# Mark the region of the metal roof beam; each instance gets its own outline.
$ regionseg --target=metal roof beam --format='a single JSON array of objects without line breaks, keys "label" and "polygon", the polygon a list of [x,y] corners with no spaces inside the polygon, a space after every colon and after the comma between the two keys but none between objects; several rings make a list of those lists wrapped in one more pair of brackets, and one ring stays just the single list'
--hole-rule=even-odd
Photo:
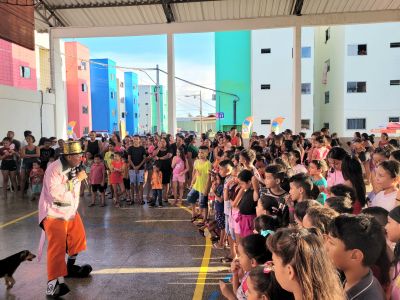
[{"label": "metal roof beam", "polygon": [[301,13],[304,1],[305,0],[295,0],[295,3],[293,8],[292,15],[296,15],[299,16],[303,15]]},{"label": "metal roof beam", "polygon": [[165,15],[167,20],[167,23],[175,22],[175,18],[173,12],[171,8],[171,0],[162,0],[162,5],[164,12]]},{"label": "metal roof beam", "polygon": [[297,26],[320,26],[375,23],[390,22],[398,22],[400,19],[400,9],[395,10],[375,11],[362,12],[342,13],[322,14],[295,16],[295,15],[234,20],[204,21],[189,22],[179,23],[175,22],[168,24],[135,25],[127,26],[69,27],[51,28],[52,38],[73,38],[115,36],[140,36],[149,35],[187,33],[212,32],[239,30],[249,30],[275,28],[281,28]]},{"label": "metal roof beam", "polygon": [[54,10],[49,7],[45,2],[44,0],[37,0],[34,6],[34,8],[36,12],[41,18],[43,22],[47,24],[51,27],[64,27],[66,26],[62,20],[56,15]]},{"label": "metal roof beam", "polygon": [[51,6],[52,11],[53,10],[78,9],[87,8],[101,8],[118,7],[131,6],[154,5],[163,5],[164,8],[164,2],[171,4],[177,4],[186,3],[199,2],[218,1],[222,0],[171,0],[167,1],[163,0],[128,0],[126,1],[115,1],[96,3],[96,2],[77,4],[73,4],[59,5]]}]

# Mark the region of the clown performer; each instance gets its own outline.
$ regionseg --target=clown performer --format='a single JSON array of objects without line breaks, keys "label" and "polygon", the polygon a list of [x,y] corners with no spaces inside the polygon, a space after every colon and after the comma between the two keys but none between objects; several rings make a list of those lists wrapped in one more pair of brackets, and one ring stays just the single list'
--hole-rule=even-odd
[{"label": "clown performer", "polygon": [[[38,259],[40,260],[46,236],[48,241],[47,256],[47,267],[48,281],[46,295],[51,296],[56,298],[66,294],[70,291],[68,287],[64,282],[64,276],[69,277],[77,277],[82,278],[88,276],[93,269],[90,265],[79,266],[74,264],[78,253],[86,249],[86,240],[84,227],[80,216],[77,210],[79,205],[80,189],[81,181],[86,179],[86,174],[84,170],[81,166],[82,151],[80,142],[76,141],[72,141],[64,144],[63,155],[57,160],[49,165],[45,173],[42,190],[39,202],[39,225],[43,230],[40,242]],[[68,260],[66,264],[65,258],[66,252],[68,255]]]}]

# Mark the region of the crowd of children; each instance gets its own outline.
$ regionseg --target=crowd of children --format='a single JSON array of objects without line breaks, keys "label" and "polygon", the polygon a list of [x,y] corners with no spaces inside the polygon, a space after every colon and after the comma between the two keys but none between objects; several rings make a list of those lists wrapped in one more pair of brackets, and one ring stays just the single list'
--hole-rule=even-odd
[{"label": "crowd of children", "polygon": [[[301,135],[293,135],[290,129],[279,135],[272,134],[268,137],[252,135],[248,147],[232,144],[232,133],[218,133],[213,143],[205,137],[201,140],[198,157],[193,166],[193,175],[188,200],[192,208],[192,221],[204,236],[211,234],[215,249],[226,251],[222,262],[231,264],[232,275],[229,281],[220,281],[220,292],[227,299],[400,299],[400,169],[398,141],[394,139],[376,147],[367,134],[363,138],[369,140],[368,148],[359,146],[359,141],[356,137],[346,149],[340,146],[340,142],[336,137],[334,143],[327,130],[313,133],[309,142]],[[213,208],[213,217],[209,213],[208,208]],[[197,201],[200,211],[195,210]]]},{"label": "crowd of children", "polygon": [[[335,135],[330,136],[327,128],[313,133],[309,141],[304,134],[294,135],[290,129],[281,134],[271,133],[268,137],[253,133],[246,147],[235,127],[229,132],[219,132],[212,140],[204,133],[197,142],[193,136],[147,135],[121,138],[115,133],[109,141],[98,141],[94,132],[90,132],[88,141],[82,141],[85,151],[82,167],[88,174],[88,184],[82,186],[82,195],[87,188],[91,194],[90,208],[96,204],[96,197],[100,196],[100,206],[105,206],[109,197],[116,207],[137,203],[157,207],[165,206],[169,197],[174,199],[171,205],[181,205],[185,195],[192,212],[191,221],[203,236],[211,236],[214,248],[224,254],[221,262],[231,264],[232,275],[229,282],[220,281],[221,294],[228,299],[316,299],[320,300],[347,299],[400,299],[400,153],[398,141],[383,134],[378,144],[367,134],[357,134],[345,149]],[[34,137],[28,133],[25,146],[18,150],[11,137],[4,138],[0,153],[1,167],[5,181],[11,179],[13,186],[18,160],[22,159],[23,173],[28,175],[34,198],[39,194],[46,165],[57,157],[57,149],[50,151],[52,140],[45,140],[40,148],[34,145]]]}]

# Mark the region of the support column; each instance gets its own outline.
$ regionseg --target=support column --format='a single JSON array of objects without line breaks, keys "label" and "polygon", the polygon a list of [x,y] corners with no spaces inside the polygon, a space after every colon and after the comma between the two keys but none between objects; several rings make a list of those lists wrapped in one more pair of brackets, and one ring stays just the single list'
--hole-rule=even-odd
[{"label": "support column", "polygon": [[168,132],[174,136],[177,130],[176,111],[175,85],[175,65],[174,42],[174,34],[167,34],[167,44],[168,76]]},{"label": "support column", "polygon": [[65,54],[64,42],[63,42],[58,38],[53,38],[52,34],[52,30],[50,29],[49,39],[50,51],[51,76],[52,86],[52,90],[55,95],[55,109],[54,113],[55,121],[55,133],[57,138],[61,138],[66,139],[67,135],[68,111],[67,103],[66,86]]},{"label": "support column", "polygon": [[293,120],[292,124],[294,133],[298,134],[301,130],[301,26],[296,26],[293,30],[293,87],[292,92],[293,90],[292,103],[292,120]]}]

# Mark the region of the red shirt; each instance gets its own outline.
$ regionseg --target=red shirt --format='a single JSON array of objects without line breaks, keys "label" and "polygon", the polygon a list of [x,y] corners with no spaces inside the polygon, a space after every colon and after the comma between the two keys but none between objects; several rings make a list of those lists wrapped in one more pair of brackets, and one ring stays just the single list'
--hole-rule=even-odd
[{"label": "red shirt", "polygon": [[235,136],[231,138],[231,145],[234,146],[238,146],[239,142],[239,138],[236,136]]},{"label": "red shirt", "polygon": [[97,163],[99,164],[94,163],[91,167],[90,172],[90,184],[102,184],[105,173],[105,167],[103,163]]},{"label": "red shirt", "polygon": [[11,154],[10,151],[11,150],[13,149],[3,147],[1,148],[0,149],[0,156],[7,155],[2,159],[5,160],[13,160],[13,155],[15,154]]}]

